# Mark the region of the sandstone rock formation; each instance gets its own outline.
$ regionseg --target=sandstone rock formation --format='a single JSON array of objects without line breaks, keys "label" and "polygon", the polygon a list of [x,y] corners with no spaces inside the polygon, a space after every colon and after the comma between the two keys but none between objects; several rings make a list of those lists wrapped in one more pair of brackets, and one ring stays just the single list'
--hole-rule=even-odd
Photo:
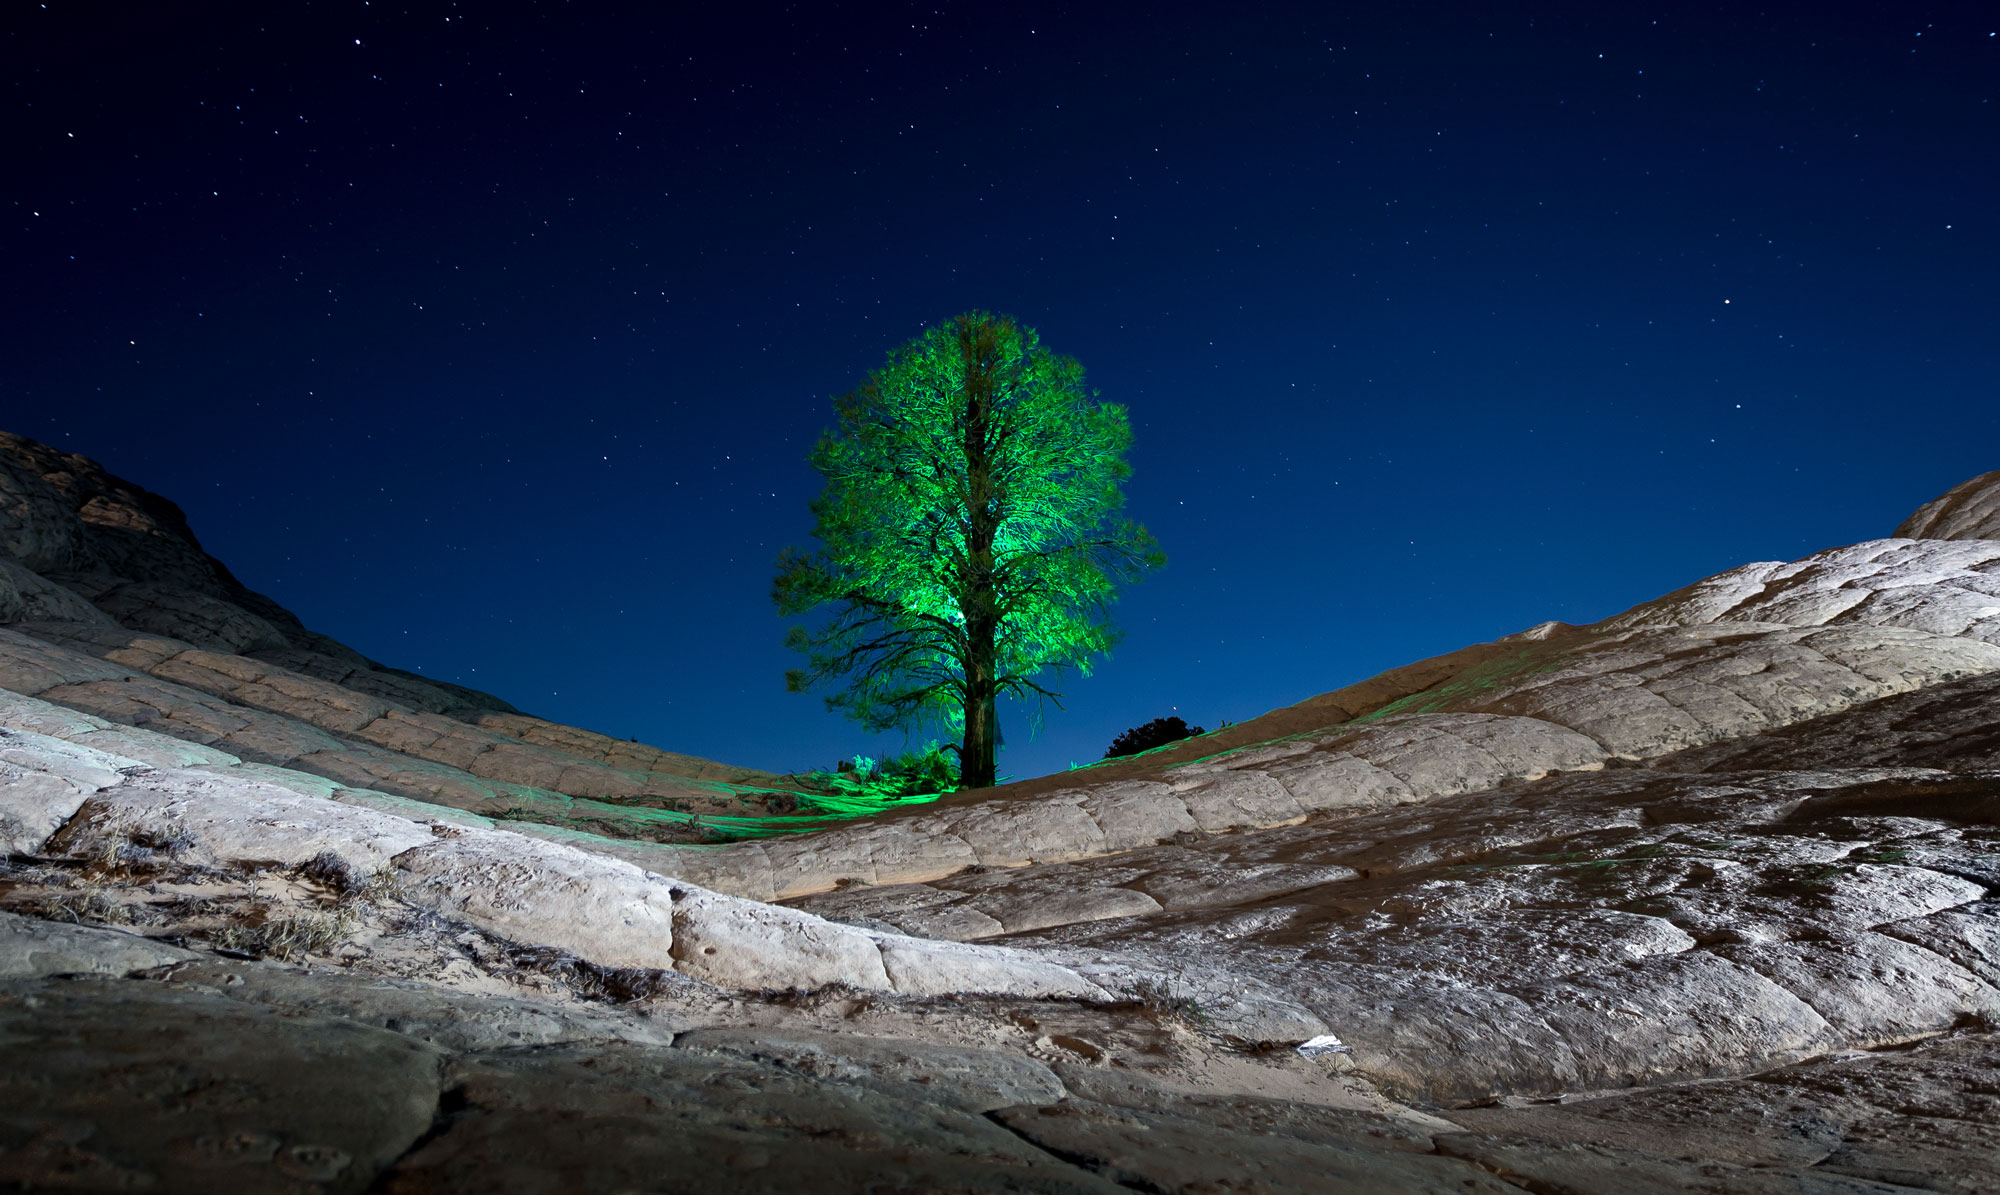
[{"label": "sandstone rock formation", "polygon": [[773,778],[553,725],[482,695],[379,666],[304,627],[202,553],[176,508],[81,459],[0,437],[0,929],[0,1185],[170,1190],[1787,1191],[1989,1190],[2000,1155],[2000,580],[1999,473],[1954,488],[1886,539],[1726,572],[1587,628],[1553,624],[1410,666],[1162,750],[807,835],[688,846],[686,810],[747,810]]},{"label": "sandstone rock formation", "polygon": [[1895,534],[1900,538],[1925,539],[2000,539],[2000,471],[1994,471],[1963,482],[1918,510],[1898,528]]},{"label": "sandstone rock formation", "polygon": [[700,841],[685,819],[654,811],[753,816],[764,811],[772,776],[528,717],[491,695],[379,665],[326,636],[309,631],[290,612],[247,588],[202,549],[177,506],[78,457],[0,432],[0,626],[0,688],[225,751],[238,760],[286,767],[348,784],[494,816],[597,828],[617,836]]}]

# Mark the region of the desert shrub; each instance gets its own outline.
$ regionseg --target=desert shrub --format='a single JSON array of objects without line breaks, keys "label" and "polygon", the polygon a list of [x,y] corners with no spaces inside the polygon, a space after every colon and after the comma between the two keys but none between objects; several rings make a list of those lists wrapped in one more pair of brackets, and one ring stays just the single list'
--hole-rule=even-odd
[{"label": "desert shrub", "polygon": [[397,895],[393,873],[385,869],[369,872],[357,868],[331,850],[321,852],[293,869],[293,874],[304,880],[318,884],[344,899],[357,900],[379,900]]},{"label": "desert shrub", "polygon": [[117,845],[111,858],[115,868],[127,870],[142,870],[156,866],[158,861],[158,852],[146,846],[136,843],[127,843]]},{"label": "desert shrub", "polygon": [[299,877],[319,884],[341,895],[360,891],[367,882],[342,856],[330,850],[324,850],[293,869]]},{"label": "desert shrub", "polygon": [[1168,979],[1148,977],[1139,979],[1124,991],[1125,996],[1160,1018],[1179,1021],[1192,1028],[1201,1029],[1208,1027],[1211,1019],[1192,993],[1179,989]]},{"label": "desert shrub", "polygon": [[127,836],[130,843],[136,846],[176,858],[198,845],[193,835],[186,828],[174,827],[164,831],[153,831],[138,829],[128,831]]},{"label": "desert shrub", "polygon": [[959,786],[960,774],[956,755],[932,741],[921,750],[907,750],[878,769],[902,789],[902,795],[914,795],[951,792]]},{"label": "desert shrub", "polygon": [[907,797],[948,793],[958,787],[959,773],[955,755],[933,740],[920,749],[908,750],[892,759],[879,761],[863,754],[841,761],[833,772],[812,772],[805,777],[813,786],[839,796],[890,801]]},{"label": "desert shrub", "polygon": [[1105,753],[1107,759],[1133,755],[1207,732],[1200,726],[1191,727],[1178,715],[1153,720],[1140,726],[1129,729],[1117,737]]}]

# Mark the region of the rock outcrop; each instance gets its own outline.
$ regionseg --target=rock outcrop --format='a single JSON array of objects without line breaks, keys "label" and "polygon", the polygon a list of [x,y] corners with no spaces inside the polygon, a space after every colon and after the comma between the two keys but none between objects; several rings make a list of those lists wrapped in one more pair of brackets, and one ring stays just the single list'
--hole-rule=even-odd
[{"label": "rock outcrop", "polygon": [[178,507],[87,460],[0,432],[0,626],[0,688],[225,751],[243,761],[280,766],[348,784],[497,817],[592,828],[616,837],[700,841],[682,814],[756,815],[767,810],[772,776],[528,717],[494,696],[387,667],[303,626],[288,610],[243,586],[224,565],[204,552]]},{"label": "rock outcrop", "polygon": [[1311,816],[1411,804],[1565,772],[1652,761],[1681,750],[1744,738],[1906,692],[2000,670],[2000,540],[1926,541],[1882,540],[1831,550],[1792,564],[1760,563],[1734,569],[1590,627],[1553,626],[1444,657],[1147,754],[995,791],[974,803],[943,802],[910,813],[791,840],[739,845],[695,854],[662,847],[628,855],[721,889],[764,899],[791,899],[829,890],[843,878],[882,884],[939,879],[966,868],[1087,859],[1197,833],[1276,827]]},{"label": "rock outcrop", "polygon": [[2000,539],[2000,471],[1994,471],[1960,483],[1945,494],[1920,508],[1895,531],[1896,537],[1916,539]]},{"label": "rock outcrop", "polygon": [[481,695],[387,669],[309,631],[203,554],[176,508],[80,459],[9,437],[0,446],[0,904],[0,1143],[0,1183],[164,1190],[782,1190],[1983,1191],[2000,1156],[1992,1087],[2000,1031],[2000,473],[1954,488],[1887,539],[1728,571],[1589,627],[1554,624],[1422,662],[1159,751],[805,835],[695,848],[670,813],[747,808],[767,777],[543,722]]}]

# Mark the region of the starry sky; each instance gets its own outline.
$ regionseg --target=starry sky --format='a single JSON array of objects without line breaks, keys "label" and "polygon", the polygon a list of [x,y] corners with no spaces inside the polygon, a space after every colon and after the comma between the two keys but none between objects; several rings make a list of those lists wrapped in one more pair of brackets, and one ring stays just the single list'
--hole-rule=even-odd
[{"label": "starry sky", "polygon": [[1886,535],[1916,505],[2000,461],[1995,278],[2000,276],[2000,18],[1976,5],[1509,4],[1104,6],[835,4],[689,6],[276,0],[255,6],[13,4],[0,24],[5,59],[2,426],[84,454],[182,504],[210,552],[317,628],[385,662],[490,690],[535,714],[730,762],[787,771],[894,746],[783,690],[783,626],[767,600],[774,556],[810,534],[808,449],[842,393],[917,330],[974,306],[1013,313],[1082,364],[1135,425],[1128,510],[1157,533],[1170,563],[1120,602],[1126,640],[1034,735],[1023,710],[1003,710],[1002,773],[1027,777],[1096,758],[1122,729],[1173,712],[1211,728],[1550,618],[1587,623],[1721,569]]}]

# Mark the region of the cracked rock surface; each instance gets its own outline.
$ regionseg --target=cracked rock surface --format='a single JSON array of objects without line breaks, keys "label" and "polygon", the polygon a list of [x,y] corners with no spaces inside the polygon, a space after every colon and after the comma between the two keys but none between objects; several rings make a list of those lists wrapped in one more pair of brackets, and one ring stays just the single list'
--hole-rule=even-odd
[{"label": "cracked rock surface", "polygon": [[1159,751],[804,835],[693,849],[664,811],[735,809],[769,777],[528,717],[494,698],[380,666],[307,629],[203,553],[172,503],[32,441],[0,435],[0,1187],[179,1191],[683,1190],[1816,1192],[1985,1191],[2000,1157],[2000,473],[1971,480],[1916,512],[1892,538],[1734,569],[1587,628],[1553,624],[1415,664]]}]

